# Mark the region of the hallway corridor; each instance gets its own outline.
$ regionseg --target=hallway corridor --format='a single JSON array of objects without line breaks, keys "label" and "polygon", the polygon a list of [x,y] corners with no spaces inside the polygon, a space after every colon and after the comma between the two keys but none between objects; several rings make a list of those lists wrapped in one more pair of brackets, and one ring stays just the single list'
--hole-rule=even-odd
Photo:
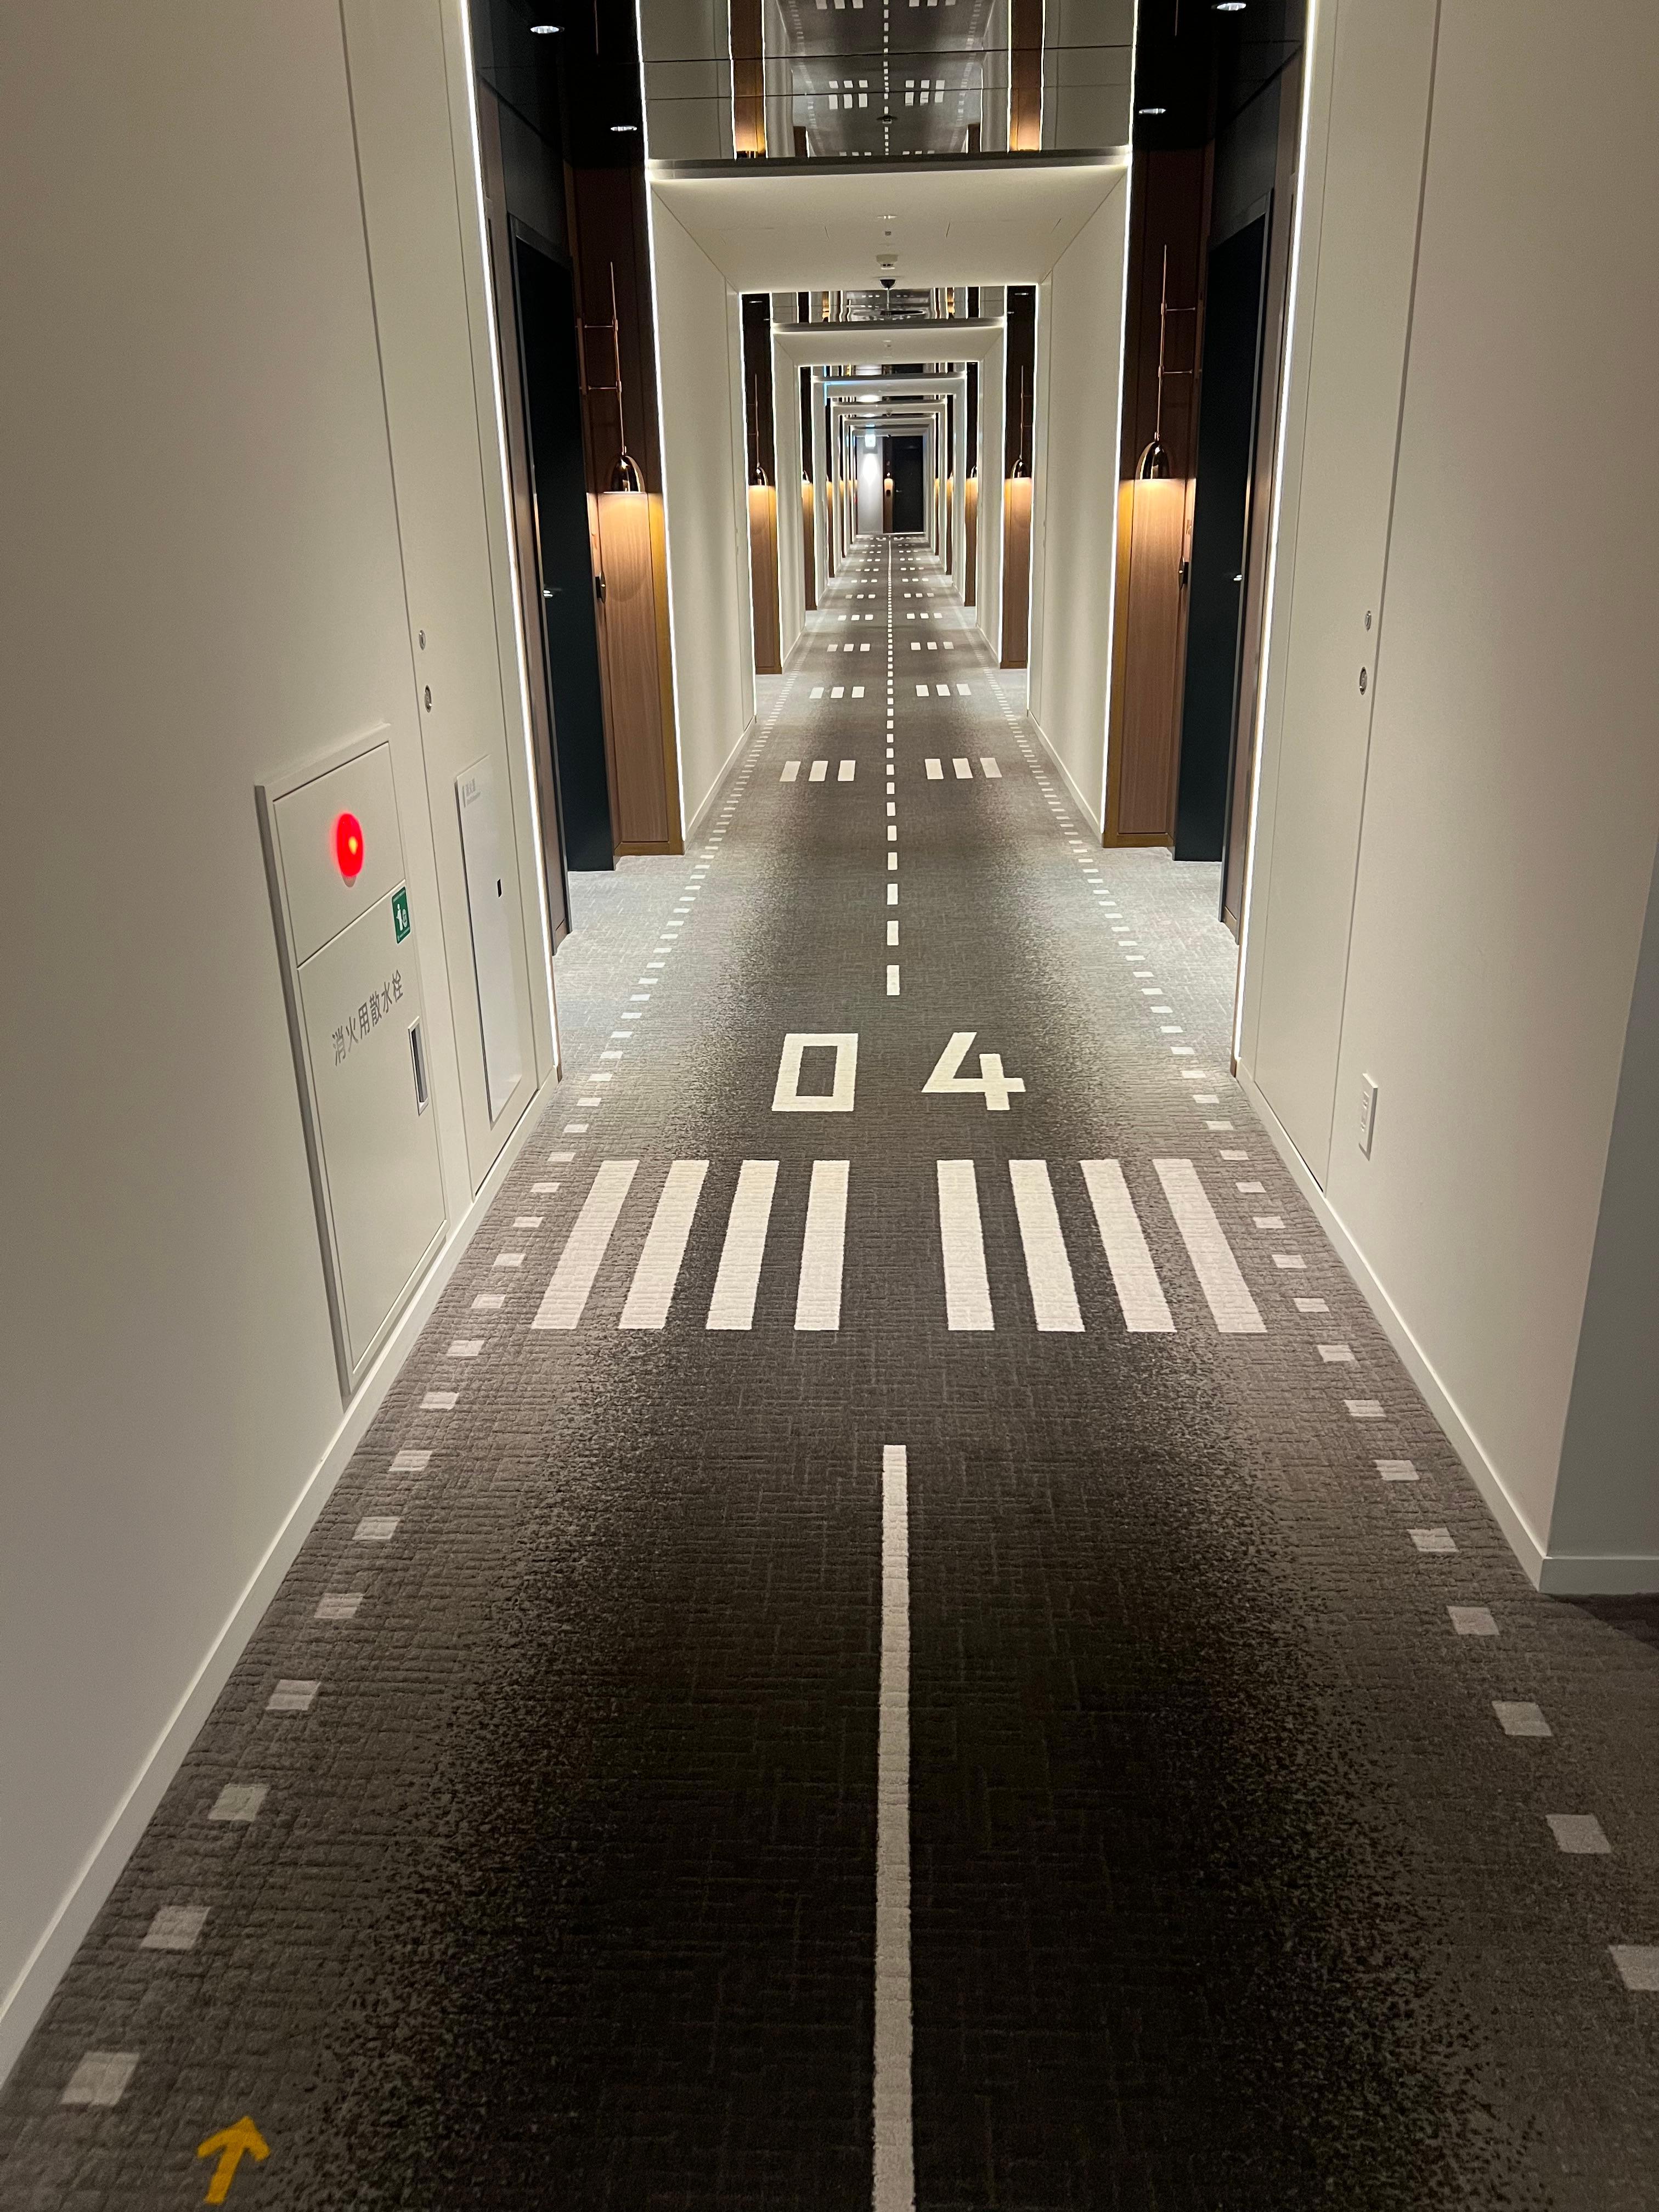
[{"label": "hallway corridor", "polygon": [[565,1078],[0,2098],[0,2205],[108,2212],[200,2202],[214,2134],[250,2115],[266,2153],[236,2175],[233,2206],[643,2208],[1048,2208],[1557,2207],[1634,2212],[1659,2200],[1659,1602],[1553,1602],[1534,1594],[1229,1074],[1235,944],[1214,918],[1218,870],[1100,845],[939,565],[915,540],[863,540],[824,598],[686,854],[578,878],[558,979]]}]

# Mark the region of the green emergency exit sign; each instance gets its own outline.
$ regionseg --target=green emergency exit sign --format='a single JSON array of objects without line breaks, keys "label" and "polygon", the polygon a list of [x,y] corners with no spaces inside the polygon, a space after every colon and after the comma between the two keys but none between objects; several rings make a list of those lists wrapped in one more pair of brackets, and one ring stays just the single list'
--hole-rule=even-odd
[{"label": "green emergency exit sign", "polygon": [[396,940],[399,945],[407,939],[410,933],[410,921],[406,886],[401,886],[393,892],[392,906]]}]

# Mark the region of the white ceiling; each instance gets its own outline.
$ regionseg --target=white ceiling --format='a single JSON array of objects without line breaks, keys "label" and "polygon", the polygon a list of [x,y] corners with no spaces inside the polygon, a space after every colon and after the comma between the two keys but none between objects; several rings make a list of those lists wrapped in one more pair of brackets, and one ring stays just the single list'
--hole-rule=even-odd
[{"label": "white ceiling", "polygon": [[870,400],[884,400],[895,397],[910,398],[943,396],[950,392],[965,393],[967,379],[963,374],[927,375],[916,375],[825,379],[823,392],[836,402],[857,404]]},{"label": "white ceiling", "polygon": [[[871,285],[890,272],[902,286],[1038,283],[1127,174],[1127,150],[1105,155],[1005,155],[925,162],[647,164],[650,190],[739,292]],[[896,266],[884,272],[878,257],[895,255]]]},{"label": "white ceiling", "polygon": [[996,351],[1005,327],[1001,318],[898,320],[890,325],[860,324],[773,325],[775,356],[782,364],[797,366],[838,366],[850,361],[879,365],[894,362],[984,360]]}]

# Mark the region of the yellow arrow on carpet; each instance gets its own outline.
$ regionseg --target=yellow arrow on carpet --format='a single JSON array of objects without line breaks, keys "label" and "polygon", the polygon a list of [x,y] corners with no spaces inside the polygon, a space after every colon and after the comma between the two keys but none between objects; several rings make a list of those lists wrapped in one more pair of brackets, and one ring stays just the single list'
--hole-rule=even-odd
[{"label": "yellow arrow on carpet", "polygon": [[224,2203],[239,2164],[245,2152],[251,2154],[257,2162],[265,2160],[270,2149],[250,2116],[245,2116],[235,2124],[210,2136],[198,2148],[198,2157],[205,2157],[218,2153],[218,2162],[204,2200],[209,2205]]}]

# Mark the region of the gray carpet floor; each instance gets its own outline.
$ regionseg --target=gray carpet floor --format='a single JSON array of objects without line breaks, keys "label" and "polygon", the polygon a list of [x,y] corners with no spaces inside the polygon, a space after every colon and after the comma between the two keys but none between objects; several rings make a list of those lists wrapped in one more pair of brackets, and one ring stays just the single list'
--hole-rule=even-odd
[{"label": "gray carpet floor", "polygon": [[1659,2204],[1659,1617],[1651,1605],[1574,1606],[1535,1595],[1228,1075],[1235,948],[1215,919],[1216,872],[1148,851],[1105,852],[931,561],[894,544],[868,547],[835,586],[684,860],[635,860],[573,884],[575,928],[555,966],[566,1076],[0,2099],[0,2203],[85,2211],[200,2203],[222,2153],[202,2148],[246,2114],[267,2153],[235,2170],[232,2206],[848,2207],[953,2208],[1568,2207],[1608,2212]]}]

